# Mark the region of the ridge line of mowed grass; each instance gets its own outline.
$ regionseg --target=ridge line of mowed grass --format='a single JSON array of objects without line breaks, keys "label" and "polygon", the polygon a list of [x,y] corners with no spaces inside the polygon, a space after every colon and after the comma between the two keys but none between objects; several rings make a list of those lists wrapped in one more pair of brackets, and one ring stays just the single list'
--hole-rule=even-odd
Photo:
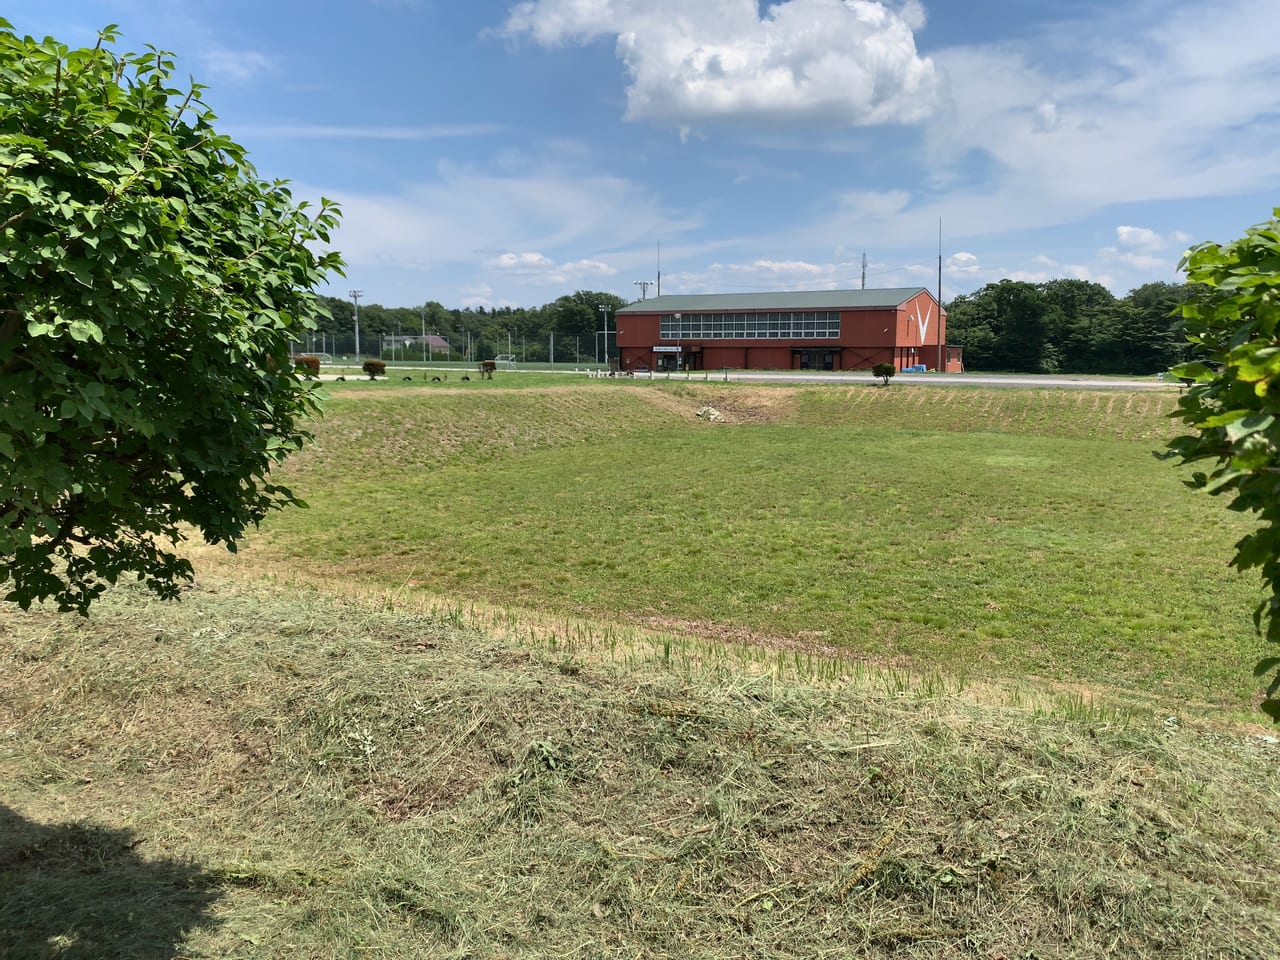
[{"label": "ridge line of mowed grass", "polygon": [[[1249,622],[1259,587],[1226,564],[1249,520],[1182,486],[1177,470],[1151,456],[1173,434],[1171,393],[769,386],[592,381],[579,387],[439,394],[421,388],[371,393],[349,403],[336,393],[311,448],[289,461],[280,475],[312,508],[274,516],[251,542],[255,557],[323,577],[346,577],[448,597],[604,621],[678,625],[685,632],[817,640],[869,658],[973,676],[1107,685],[1248,716],[1259,692],[1249,670],[1263,649]],[[704,406],[716,406],[727,422],[708,424],[695,415]]]},{"label": "ridge line of mowed grass", "polygon": [[1044,715],[913,692],[898,695],[646,660],[609,663],[514,644],[453,614],[424,616],[324,596],[321,591],[207,576],[177,604],[160,603],[135,584],[110,590],[88,618],[0,609],[0,955],[12,960],[70,957],[312,958],[693,957],[1263,957],[1280,938],[1274,867],[1280,860],[1280,762],[1261,738],[1088,711]]}]

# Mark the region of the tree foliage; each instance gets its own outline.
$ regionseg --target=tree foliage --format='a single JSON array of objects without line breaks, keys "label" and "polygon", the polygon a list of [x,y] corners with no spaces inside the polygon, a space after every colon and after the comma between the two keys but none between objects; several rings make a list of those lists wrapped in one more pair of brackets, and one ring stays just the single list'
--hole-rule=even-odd
[{"label": "tree foliage", "polygon": [[1068,372],[1150,374],[1167,368],[1185,357],[1186,344],[1177,333],[1176,308],[1194,292],[1189,285],[1151,283],[1135,289],[1121,300],[1100,284],[1076,279],[1059,279],[1037,284],[1010,280],[989,284],[971,294],[956,297],[948,306],[948,339],[964,348],[965,368],[977,370],[1015,370],[1046,373]]},{"label": "tree foliage", "polygon": [[891,377],[895,375],[897,370],[894,364],[889,362],[880,362],[872,365],[871,372],[873,376],[882,378],[884,386],[888,386]]},{"label": "tree foliage", "polygon": [[94,48],[72,49],[51,39],[20,38],[0,19],[0,251],[0,581],[20,606],[52,597],[60,609],[84,612],[107,584],[132,571],[163,597],[173,596],[192,569],[170,549],[188,523],[210,541],[230,547],[271,509],[300,501],[268,477],[271,467],[308,437],[301,423],[318,409],[314,393],[289,363],[289,347],[311,328],[318,308],[312,290],[331,271],[342,272],[338,254],[313,252],[337,223],[337,210],[324,200],[314,214],[293,201],[285,183],[260,181],[241,147],[215,131],[199,85],[177,90],[170,81],[174,63],[163,53],[115,54],[115,27],[107,27]]},{"label": "tree foliage", "polygon": [[[429,301],[419,307],[385,307],[377,303],[360,304],[361,345],[365,352],[376,352],[379,337],[398,334],[415,335],[424,331],[445,338],[451,347],[447,357],[437,350],[435,359],[484,359],[514,351],[518,361],[544,362],[550,359],[554,341],[554,359],[563,362],[589,362],[602,355],[604,339],[600,334],[604,320],[599,306],[607,307],[610,351],[616,356],[616,311],[628,302],[612,293],[580,290],[538,307],[446,308],[436,301]],[[316,332],[304,346],[309,350],[325,350],[333,355],[354,351],[354,316],[351,302],[333,297],[321,297],[329,315],[321,318]],[[465,357],[468,341],[471,345],[471,357]],[[395,359],[389,351],[383,359]],[[410,355],[416,348],[404,348]]]},{"label": "tree foliage", "polygon": [[[1170,441],[1170,452],[1184,464],[1206,464],[1194,472],[1187,485],[1215,495],[1229,496],[1231,510],[1256,514],[1260,526],[1237,542],[1233,564],[1241,570],[1258,569],[1269,595],[1255,610],[1255,624],[1271,643],[1280,643],[1280,208],[1276,208],[1271,221],[1251,228],[1243,238],[1226,245],[1204,243],[1190,250],[1182,265],[1191,281],[1202,284],[1204,293],[1182,307],[1186,338],[1194,347],[1194,359],[1175,367],[1174,374],[1194,383],[1180,398],[1176,416],[1195,432]],[[1256,676],[1271,677],[1261,709],[1280,723],[1280,657],[1271,656],[1257,664]]]}]

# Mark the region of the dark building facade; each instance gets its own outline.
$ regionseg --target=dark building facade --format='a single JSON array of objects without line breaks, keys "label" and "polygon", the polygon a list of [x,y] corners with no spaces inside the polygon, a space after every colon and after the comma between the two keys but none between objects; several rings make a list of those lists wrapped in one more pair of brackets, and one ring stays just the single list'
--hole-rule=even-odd
[{"label": "dark building facade", "polygon": [[761,369],[859,370],[890,361],[899,370],[914,368],[962,370],[961,347],[945,346],[946,314],[925,287],[906,288],[715,295],[666,295],[634,303],[616,311],[616,339],[621,370]]}]

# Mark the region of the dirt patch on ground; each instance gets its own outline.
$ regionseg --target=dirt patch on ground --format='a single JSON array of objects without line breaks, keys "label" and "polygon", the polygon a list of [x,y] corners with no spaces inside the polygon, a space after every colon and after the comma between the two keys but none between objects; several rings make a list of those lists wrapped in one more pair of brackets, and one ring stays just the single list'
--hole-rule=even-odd
[{"label": "dirt patch on ground", "polygon": [[713,407],[721,414],[725,423],[779,423],[794,419],[798,410],[798,390],[787,387],[728,387],[711,384],[680,383],[677,390],[658,389],[649,392],[645,398],[654,405],[688,420],[696,420],[698,411],[708,406]]}]

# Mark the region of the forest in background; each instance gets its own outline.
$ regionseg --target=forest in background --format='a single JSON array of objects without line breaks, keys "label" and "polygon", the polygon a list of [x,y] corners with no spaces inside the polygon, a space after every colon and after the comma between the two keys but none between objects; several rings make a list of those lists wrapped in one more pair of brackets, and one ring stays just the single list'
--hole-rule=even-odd
[{"label": "forest in background", "polygon": [[[1181,335],[1178,308],[1194,294],[1192,285],[1161,282],[1146,283],[1119,299],[1099,283],[1075,279],[1059,279],[1038,283],[1003,279],[948,302],[948,342],[963,347],[966,370],[1058,373],[1153,374],[1184,360],[1189,346]],[[581,290],[538,307],[448,308],[433,300],[416,307],[386,307],[373,303],[359,305],[362,353],[372,355],[381,351],[385,359],[436,359],[480,359],[513,353],[517,362],[597,362],[614,353],[615,312],[629,302],[611,293]],[[322,297],[330,315],[321,319],[314,337],[303,348],[310,351],[349,355],[354,349],[353,302],[335,297]],[[400,340],[425,334],[438,338],[428,345]]]}]

